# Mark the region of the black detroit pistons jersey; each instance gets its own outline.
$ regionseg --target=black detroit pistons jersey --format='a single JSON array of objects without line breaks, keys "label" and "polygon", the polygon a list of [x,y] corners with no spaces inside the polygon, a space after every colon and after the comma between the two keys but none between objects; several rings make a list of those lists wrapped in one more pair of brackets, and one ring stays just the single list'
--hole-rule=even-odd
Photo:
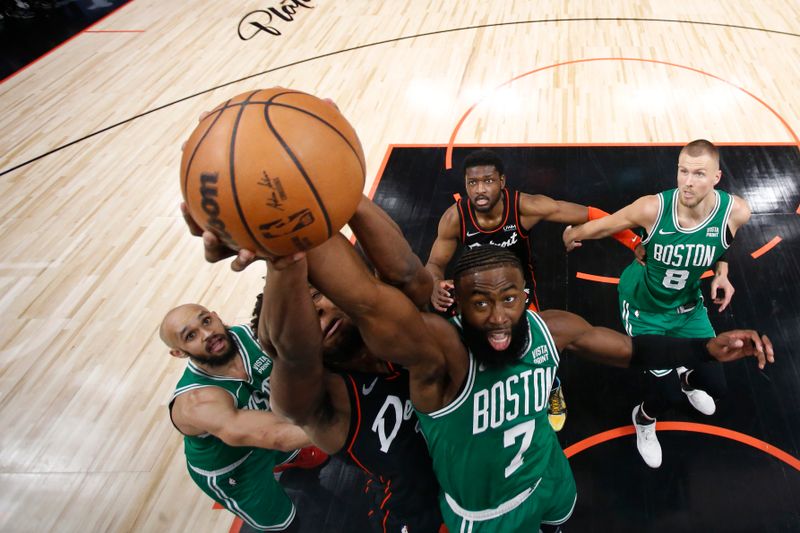
[{"label": "black detroit pistons jersey", "polygon": [[427,446],[421,433],[417,417],[410,400],[408,370],[390,365],[390,372],[386,374],[352,372],[340,373],[345,381],[351,405],[350,429],[343,451],[360,467],[382,484],[380,500],[381,512],[389,511],[389,523],[403,522],[409,532],[420,531],[437,531],[442,522],[438,502],[439,485],[434,474]]},{"label": "black detroit pistons jersey", "polygon": [[468,197],[462,197],[456,202],[460,218],[460,239],[465,248],[470,249],[485,245],[495,245],[513,252],[520,260],[523,266],[526,284],[530,292],[530,301],[538,307],[538,303],[535,293],[535,280],[533,262],[529,239],[529,232],[521,225],[519,209],[520,192],[506,187],[501,190],[501,196],[504,206],[501,222],[498,226],[488,229],[479,226],[473,207]]}]

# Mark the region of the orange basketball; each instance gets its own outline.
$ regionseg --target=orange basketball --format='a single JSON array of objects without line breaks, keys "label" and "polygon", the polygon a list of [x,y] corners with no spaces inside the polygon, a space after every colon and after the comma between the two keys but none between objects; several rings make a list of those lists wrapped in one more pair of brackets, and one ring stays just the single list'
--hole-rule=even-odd
[{"label": "orange basketball", "polygon": [[285,88],[273,88],[238,95],[221,104],[201,120],[184,147],[181,164],[181,181],[182,193],[192,217],[202,228],[213,230],[230,248],[251,250],[260,255],[286,255],[311,248],[327,240],[347,222],[354,212],[362,194],[365,177],[365,160],[360,142],[353,128],[334,106],[312,95]]}]

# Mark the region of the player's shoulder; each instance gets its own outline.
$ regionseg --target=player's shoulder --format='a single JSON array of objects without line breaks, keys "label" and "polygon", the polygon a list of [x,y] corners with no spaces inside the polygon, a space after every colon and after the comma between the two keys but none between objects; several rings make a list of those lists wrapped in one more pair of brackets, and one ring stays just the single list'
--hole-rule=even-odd
[{"label": "player's shoulder", "polygon": [[551,197],[541,194],[536,194],[519,192],[519,210],[521,215],[526,216],[542,215],[552,211],[556,208],[557,205],[556,200]]},{"label": "player's shoulder", "polygon": [[729,193],[731,204],[732,202],[730,219],[737,227],[742,225],[749,221],[751,214],[751,210],[747,201],[742,197]]},{"label": "player's shoulder", "polygon": [[204,386],[179,394],[173,401],[171,407],[171,415],[173,422],[180,431],[187,435],[196,435],[208,430],[208,408],[216,406],[229,407],[234,400],[229,392],[217,386]]},{"label": "player's shoulder", "polygon": [[439,232],[440,236],[449,236],[447,237],[457,236],[460,232],[460,224],[461,226],[460,214],[456,203],[454,203],[445,210],[440,219],[439,224]]},{"label": "player's shoulder", "polygon": [[546,326],[553,338],[559,351],[568,345],[579,335],[588,328],[591,327],[589,323],[579,315],[567,311],[552,309],[550,310],[540,311],[538,314]]},{"label": "player's shoulder", "polygon": [[653,217],[656,217],[663,203],[664,196],[668,191],[664,192],[641,196],[628,205],[628,208]]},{"label": "player's shoulder", "polygon": [[198,387],[192,389],[179,395],[175,398],[174,405],[179,408],[188,409],[196,407],[204,404],[221,402],[220,403],[230,404],[232,400],[232,394],[224,388],[213,385],[207,385]]}]

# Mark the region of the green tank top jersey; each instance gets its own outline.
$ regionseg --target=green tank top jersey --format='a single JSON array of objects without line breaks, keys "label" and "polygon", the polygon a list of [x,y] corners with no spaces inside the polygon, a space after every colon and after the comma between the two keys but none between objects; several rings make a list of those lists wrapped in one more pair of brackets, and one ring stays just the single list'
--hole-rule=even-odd
[{"label": "green tank top jersey", "polygon": [[[543,320],[535,312],[527,311],[522,319],[527,319],[529,336],[525,353],[517,362],[501,367],[489,367],[479,364],[469,352],[469,367],[465,385],[453,402],[437,411],[428,414],[418,412],[419,422],[433,460],[434,471],[440,482],[447,505],[461,516],[474,515],[480,520],[495,518],[514,508],[532,493],[542,478],[561,474],[561,469],[570,469],[547,418],[547,406],[550,390],[558,367],[559,357],[554,341]],[[450,321],[460,329],[461,322],[457,316]]]},{"label": "green tank top jersey", "polygon": [[[175,400],[179,395],[195,389],[210,386],[222,388],[230,394],[237,409],[252,409],[269,411],[270,386],[269,381],[273,363],[271,358],[262,350],[249,325],[240,325],[228,328],[228,332],[235,345],[242,360],[248,376],[247,380],[209,374],[197,366],[190,360],[169,403],[170,413]],[[249,447],[236,447],[228,445],[209,433],[196,436],[184,435],[185,453],[189,466],[199,474],[208,475],[220,475],[240,465],[255,448]],[[270,450],[274,455],[276,464],[280,464],[295,454]]]},{"label": "green tank top jersey", "polygon": [[657,219],[649,235],[642,241],[647,253],[644,267],[634,260],[624,271],[619,282],[619,298],[629,303],[631,307],[648,312],[666,312],[697,303],[701,300],[700,279],[703,273],[711,268],[728,247],[727,236],[728,221],[733,204],[732,196],[723,191],[713,190],[716,200],[715,206],[704,221],[692,228],[680,228],[677,215],[678,189],[658,193],[659,208]]}]

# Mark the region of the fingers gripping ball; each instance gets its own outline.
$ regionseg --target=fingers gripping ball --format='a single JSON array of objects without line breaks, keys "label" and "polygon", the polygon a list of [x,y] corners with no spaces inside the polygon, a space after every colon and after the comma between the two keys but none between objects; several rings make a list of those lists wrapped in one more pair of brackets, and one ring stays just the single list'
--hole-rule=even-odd
[{"label": "fingers gripping ball", "polygon": [[339,230],[354,213],[362,194],[365,177],[365,160],[360,142],[353,128],[333,105],[306,93],[283,88],[274,88],[241,94],[227,101],[202,118],[186,143],[181,162],[181,187],[190,215],[201,227],[213,230],[230,248],[251,250],[260,255],[286,255],[311,248],[323,242]]}]

